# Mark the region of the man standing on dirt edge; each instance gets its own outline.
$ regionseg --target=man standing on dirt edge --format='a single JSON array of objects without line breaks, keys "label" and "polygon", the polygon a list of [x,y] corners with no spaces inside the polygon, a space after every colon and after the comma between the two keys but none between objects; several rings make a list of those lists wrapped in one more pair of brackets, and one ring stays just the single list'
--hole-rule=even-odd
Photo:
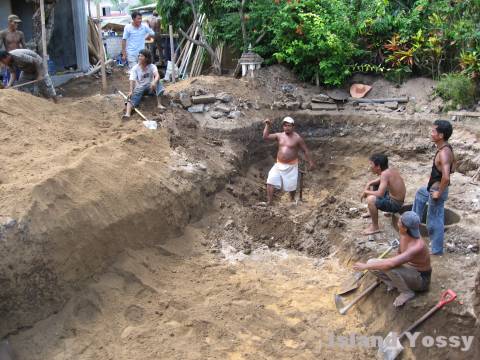
[{"label": "man standing on dirt edge", "polygon": [[145,48],[145,40],[151,39],[155,34],[153,30],[148,26],[142,23],[142,16],[139,12],[135,11],[131,14],[132,19],[132,23],[125,26],[122,41],[122,61],[128,60],[128,66],[130,70],[138,63],[139,52]]},{"label": "man standing on dirt edge", "polygon": [[379,177],[369,182],[363,192],[361,197],[361,201],[367,197],[368,208],[369,214],[372,220],[372,224],[361,234],[365,235],[370,235],[381,232],[378,222],[378,210],[390,213],[395,213],[399,211],[403,204],[406,192],[405,184],[398,170],[397,169],[389,168],[387,155],[382,154],[374,154],[369,157],[370,170]]},{"label": "man standing on dirt edge", "polygon": [[[24,33],[18,29],[19,24],[21,23],[21,19],[16,15],[12,15],[8,16],[8,28],[4,30],[0,31],[0,41],[3,45],[6,52],[11,51],[16,49],[25,48],[25,42]],[[9,83],[10,77],[10,71],[8,67],[5,67],[3,74],[3,84],[5,87]],[[17,70],[16,75],[17,80],[20,76],[20,71]]]},{"label": "man standing on dirt edge", "polygon": [[453,131],[452,126],[448,120],[436,120],[431,131],[431,139],[435,144],[437,149],[433,161],[430,178],[427,185],[417,190],[412,210],[422,219],[425,206],[428,201],[428,209],[426,222],[431,243],[431,255],[443,255],[444,229],[444,204],[447,199],[450,182],[450,175],[453,171],[454,157],[453,150],[448,141]]},{"label": "man standing on dirt edge", "polygon": [[427,291],[429,287],[431,275],[431,268],[429,251],[425,241],[421,238],[419,229],[420,223],[420,219],[416,213],[412,211],[408,211],[403,213],[398,222],[400,241],[398,255],[387,259],[371,259],[366,263],[357,263],[353,266],[354,270],[359,271],[369,270],[378,278],[387,285],[387,292],[397,288],[400,293],[394,301],[393,305],[396,307],[402,306],[408,301],[415,297],[415,291]]},{"label": "man standing on dirt edge", "polygon": [[267,195],[268,205],[272,204],[274,188],[281,189],[290,193],[291,200],[294,201],[298,178],[298,154],[300,150],[304,152],[306,160],[309,162],[309,170],[313,169],[314,165],[307,147],[302,137],[294,131],[294,120],[290,117],[285,117],[282,122],[284,132],[272,134],[269,133],[271,124],[270,118],[265,120],[265,127],[263,133],[263,140],[276,140],[278,144],[277,161],[268,174],[267,185]]}]

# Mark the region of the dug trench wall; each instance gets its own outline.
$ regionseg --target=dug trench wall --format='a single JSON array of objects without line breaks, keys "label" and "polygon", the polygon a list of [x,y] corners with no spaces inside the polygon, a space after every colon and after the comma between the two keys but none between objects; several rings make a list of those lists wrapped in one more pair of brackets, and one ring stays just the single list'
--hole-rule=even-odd
[{"label": "dug trench wall", "polygon": [[[188,156],[185,147],[170,148],[174,130],[162,129],[151,131],[134,122],[116,127],[118,119],[115,113],[116,104],[97,96],[71,104],[57,106],[51,117],[42,116],[53,107],[47,101],[29,96],[6,91],[0,102],[0,125],[3,130],[2,155],[3,172],[1,176],[2,204],[0,235],[0,338],[25,328],[59,310],[68,298],[82,289],[83,283],[116,260],[117,255],[127,248],[138,248],[161,243],[165,239],[179,234],[190,221],[200,218],[208,207],[211,196],[222,187],[233,168],[234,158],[225,159],[214,153],[208,157]],[[195,140],[195,152],[201,154],[205,144],[204,139]]]}]

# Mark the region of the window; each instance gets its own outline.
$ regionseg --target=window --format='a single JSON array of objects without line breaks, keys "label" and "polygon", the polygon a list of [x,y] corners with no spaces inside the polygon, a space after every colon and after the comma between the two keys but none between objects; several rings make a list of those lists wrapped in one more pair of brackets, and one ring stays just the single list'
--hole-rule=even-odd
[{"label": "window", "polygon": [[111,14],[111,7],[102,7],[102,16],[110,16]]}]

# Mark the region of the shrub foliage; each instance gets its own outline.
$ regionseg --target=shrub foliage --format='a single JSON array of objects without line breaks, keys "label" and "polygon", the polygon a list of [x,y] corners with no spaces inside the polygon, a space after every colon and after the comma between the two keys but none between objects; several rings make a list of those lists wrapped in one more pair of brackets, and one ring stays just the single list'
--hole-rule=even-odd
[{"label": "shrub foliage", "polygon": [[[352,71],[371,71],[384,74],[397,81],[401,81],[411,74],[427,76],[438,79],[445,73],[457,72],[476,80],[480,74],[480,0],[244,0],[244,20],[248,42],[269,62],[281,62],[291,67],[305,80],[313,81],[317,79],[326,84],[341,84]],[[221,41],[240,51],[245,49],[245,42],[242,35],[239,11],[242,0],[193,0],[198,10],[207,14],[209,38],[214,42]],[[158,8],[165,21],[186,28],[191,16],[189,4],[181,0],[158,0]]]}]

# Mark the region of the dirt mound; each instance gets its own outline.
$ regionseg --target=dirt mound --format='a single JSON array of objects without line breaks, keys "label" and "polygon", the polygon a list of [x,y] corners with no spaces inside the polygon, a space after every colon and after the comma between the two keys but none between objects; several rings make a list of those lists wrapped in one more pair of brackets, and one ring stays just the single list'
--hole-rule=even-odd
[{"label": "dirt mound", "polygon": [[[117,116],[123,102],[120,98],[95,96],[56,105],[48,101],[13,91],[4,91],[0,100],[0,127],[2,135],[0,146],[0,159],[2,163],[0,249],[0,282],[2,289],[0,297],[0,335],[13,331],[20,326],[26,326],[54,311],[69,296],[69,292],[93,274],[108,265],[125,246],[135,247],[158,241],[179,231],[190,219],[198,217],[208,202],[203,199],[218,187],[218,182],[230,167],[218,154],[202,159],[202,163],[188,159],[186,147],[179,147],[173,152],[170,146],[170,135],[175,129],[148,130],[139,122],[131,121],[123,125]],[[197,154],[202,154],[204,139],[194,140]],[[172,123],[171,115],[165,117],[165,123]]]}]

